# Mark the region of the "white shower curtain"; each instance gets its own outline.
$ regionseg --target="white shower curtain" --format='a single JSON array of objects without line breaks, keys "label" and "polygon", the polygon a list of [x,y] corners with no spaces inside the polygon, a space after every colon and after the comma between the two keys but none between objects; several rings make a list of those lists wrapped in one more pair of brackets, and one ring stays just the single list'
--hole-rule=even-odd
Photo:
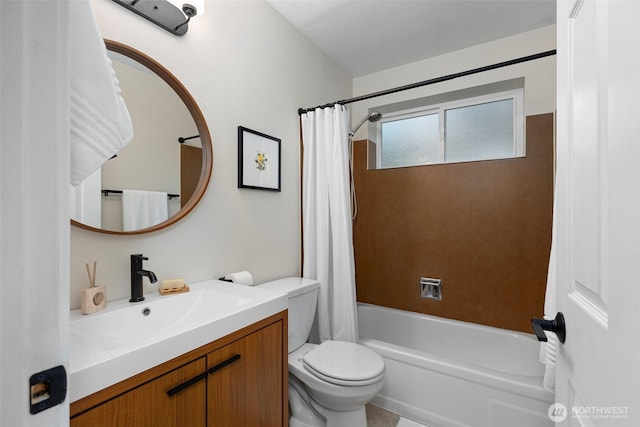
[{"label": "white shower curtain", "polygon": [[315,326],[311,337],[311,341],[339,340],[357,342],[358,336],[355,284],[355,269],[353,251],[349,180],[349,155],[348,150],[349,112],[344,106],[336,105],[331,108],[317,109],[302,115],[303,145],[304,149],[303,164],[303,244],[304,258],[303,277],[317,279],[320,283]]}]

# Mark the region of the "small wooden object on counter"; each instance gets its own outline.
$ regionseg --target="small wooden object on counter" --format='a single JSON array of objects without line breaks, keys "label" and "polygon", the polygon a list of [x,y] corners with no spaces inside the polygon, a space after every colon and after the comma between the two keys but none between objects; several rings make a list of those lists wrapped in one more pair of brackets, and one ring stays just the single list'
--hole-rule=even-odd
[{"label": "small wooden object on counter", "polygon": [[159,289],[159,293],[162,295],[166,295],[173,294],[188,292],[190,290],[188,285],[184,285],[183,287],[179,288],[163,289]]},{"label": "small wooden object on counter", "polygon": [[90,286],[90,288],[83,290],[81,302],[81,312],[84,314],[91,314],[106,308],[106,290],[105,286],[95,286],[97,264],[94,260],[93,273],[87,263],[86,265]]},{"label": "small wooden object on counter", "polygon": [[159,288],[159,292],[161,295],[165,295],[189,292],[189,287],[184,283],[184,279],[168,279],[164,280]]}]

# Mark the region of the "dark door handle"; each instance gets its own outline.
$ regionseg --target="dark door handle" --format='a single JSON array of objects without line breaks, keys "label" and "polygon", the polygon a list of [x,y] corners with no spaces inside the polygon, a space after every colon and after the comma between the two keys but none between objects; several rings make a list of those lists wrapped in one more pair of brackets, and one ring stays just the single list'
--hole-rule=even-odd
[{"label": "dark door handle", "polygon": [[194,377],[175,387],[174,387],[167,391],[167,395],[171,397],[172,396],[182,391],[204,379],[207,378],[207,372],[205,372],[201,374]]},{"label": "dark door handle", "polygon": [[225,360],[215,365],[211,368],[204,372],[172,388],[166,392],[168,396],[172,396],[186,389],[204,379],[209,375],[235,362],[241,358],[240,354],[236,354]]},{"label": "dark door handle", "polygon": [[531,323],[536,336],[539,341],[547,342],[547,338],[544,332],[545,330],[556,333],[558,338],[561,343],[564,343],[566,339],[566,335],[565,320],[562,312],[558,312],[554,320],[549,320],[534,318],[531,319]]},{"label": "dark door handle", "polygon": [[211,368],[209,368],[207,372],[210,374],[212,374],[221,369],[237,361],[241,358],[241,354],[235,354],[229,358],[215,365]]}]

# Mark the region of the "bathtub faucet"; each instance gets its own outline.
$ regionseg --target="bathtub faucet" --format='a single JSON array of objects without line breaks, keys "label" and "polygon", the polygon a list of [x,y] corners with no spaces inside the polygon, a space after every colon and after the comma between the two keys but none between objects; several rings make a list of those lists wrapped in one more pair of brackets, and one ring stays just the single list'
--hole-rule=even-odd
[{"label": "bathtub faucet", "polygon": [[143,261],[149,259],[141,254],[133,254],[130,256],[131,260],[131,297],[129,302],[139,302],[144,300],[143,291],[143,286],[142,277],[147,276],[152,284],[157,281],[156,275],[152,271],[144,270],[143,267]]}]

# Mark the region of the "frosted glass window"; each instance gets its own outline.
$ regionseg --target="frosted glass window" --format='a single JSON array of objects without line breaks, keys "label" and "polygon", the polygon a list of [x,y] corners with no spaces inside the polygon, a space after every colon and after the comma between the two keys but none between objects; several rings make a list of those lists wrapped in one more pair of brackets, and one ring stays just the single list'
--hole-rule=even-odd
[{"label": "frosted glass window", "polygon": [[[375,168],[388,168],[521,157],[525,155],[524,132],[524,91],[520,87],[506,91],[489,93],[477,96],[424,105],[404,110],[400,109],[383,111],[382,120],[374,123],[370,126],[370,139],[376,142]],[[380,109],[389,108],[381,105]]]},{"label": "frosted glass window", "polygon": [[514,133],[514,99],[507,99],[498,101],[445,110],[445,139],[444,162],[462,162],[466,161],[507,158],[515,156]]},{"label": "frosted glass window", "polygon": [[381,134],[383,143],[381,147],[379,168],[387,168],[421,165],[435,163],[439,163],[441,156],[439,130],[439,118],[438,113],[390,121],[381,122]]}]

